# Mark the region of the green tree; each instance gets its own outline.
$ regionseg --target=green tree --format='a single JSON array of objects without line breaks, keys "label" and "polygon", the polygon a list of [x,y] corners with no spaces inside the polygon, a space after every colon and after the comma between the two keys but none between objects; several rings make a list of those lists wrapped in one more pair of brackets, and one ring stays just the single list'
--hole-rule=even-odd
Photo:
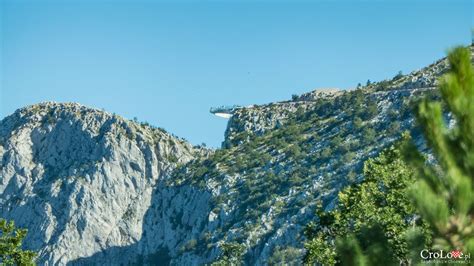
[{"label": "green tree", "polygon": [[[417,119],[423,130],[424,135],[435,157],[438,164],[434,165],[427,162],[414,145],[409,145],[406,152],[407,160],[417,172],[418,180],[412,187],[410,194],[423,218],[429,222],[435,233],[434,248],[439,248],[447,251],[455,249],[474,254],[474,122],[474,72],[471,62],[471,53],[468,48],[458,47],[449,52],[448,59],[451,67],[449,72],[441,78],[439,87],[442,97],[442,102],[425,100],[419,105]],[[444,118],[443,105],[452,115],[456,123],[451,129],[447,126]]]},{"label": "green tree", "polygon": [[[404,149],[405,160],[416,173],[417,180],[409,189],[409,195],[422,218],[429,224],[433,231],[433,248],[448,251],[453,250],[461,250],[462,252],[474,254],[474,186],[474,103],[474,72],[471,62],[471,53],[469,49],[458,46],[449,53],[448,58],[451,68],[441,79],[439,88],[442,96],[442,102],[425,100],[419,104],[417,115],[417,119],[423,130],[424,135],[436,160],[436,164],[426,160],[413,144],[407,144]],[[361,250],[359,242],[351,236],[339,239],[339,250],[350,250],[354,256],[347,258],[346,265],[379,265],[364,260],[367,256]],[[420,233],[407,234],[407,240],[410,246],[420,248]],[[449,111],[456,123],[451,127],[447,127],[444,116],[445,111]],[[384,239],[374,239],[372,244],[382,247]],[[384,255],[380,254],[379,259]]]},{"label": "green tree", "polygon": [[397,80],[403,77],[403,74],[401,70],[399,71],[398,72],[393,78],[393,80]]},{"label": "green tree", "polygon": [[301,250],[298,249],[290,246],[286,247],[281,247],[279,246],[274,248],[272,256],[268,259],[268,264],[271,265],[299,265],[300,263],[301,254]]},{"label": "green tree", "polygon": [[355,234],[349,234],[348,238],[338,239],[336,241],[337,250],[340,255],[340,261],[342,265],[396,265],[400,264],[394,256],[392,248],[385,235],[384,229],[377,225],[374,225],[370,227],[363,227],[360,231]]},{"label": "green tree", "polygon": [[35,260],[36,255],[34,252],[27,250],[22,250],[21,248],[22,242],[27,233],[27,229],[21,229],[15,228],[14,222],[12,221],[9,222],[4,219],[0,219],[0,265],[35,265],[34,258]]},{"label": "green tree", "polygon": [[347,152],[342,156],[341,161],[341,162],[345,164],[349,163],[356,157],[356,153],[352,152]]},{"label": "green tree", "polygon": [[398,133],[399,133],[401,126],[400,122],[396,121],[392,121],[389,125],[387,131],[388,134],[390,135],[394,135]]},{"label": "green tree", "polygon": [[371,127],[369,126],[371,125],[366,125],[362,131],[362,136],[361,136],[363,144],[369,144],[373,142],[376,139],[377,135],[376,130]]},{"label": "green tree", "polygon": [[245,249],[245,247],[241,244],[234,242],[230,242],[228,243],[223,243],[220,247],[222,251],[221,255],[218,257],[217,261],[213,262],[212,265],[215,266],[221,266],[219,265],[226,266],[230,265],[233,266],[242,265],[242,259]]},{"label": "green tree", "polygon": [[[339,262],[343,263],[348,259],[342,254],[347,254],[345,244],[340,238],[355,232],[350,241],[352,247],[358,242],[363,243],[359,247],[361,252],[372,254],[383,253],[379,248],[383,247],[383,251],[386,255],[385,259],[395,261],[407,261],[408,247],[404,235],[409,231],[411,226],[421,226],[421,231],[425,233],[426,238],[429,242],[429,230],[420,220],[416,218],[414,206],[411,202],[407,192],[414,179],[414,173],[404,161],[400,148],[410,139],[406,134],[402,140],[382,152],[376,157],[365,162],[363,171],[365,179],[361,183],[350,186],[339,193],[339,201],[337,206],[334,210],[326,212],[321,209],[318,210],[319,223],[312,223],[307,227],[306,235],[309,240],[305,245],[307,252],[305,256],[305,263],[313,263],[317,262],[324,265],[333,265]],[[373,246],[369,238],[385,239],[381,236],[388,237],[383,246]],[[370,228],[377,228],[376,232],[368,234]],[[334,251],[338,246],[339,252]],[[372,255],[364,260],[371,259]]]},{"label": "green tree", "polygon": [[375,117],[378,113],[377,104],[375,101],[371,100],[366,105],[361,114],[361,118],[366,121],[371,119]]},{"label": "green tree", "polygon": [[328,147],[324,148],[321,152],[320,157],[321,155],[321,159],[325,160],[329,158],[332,154],[332,150]]},{"label": "green tree", "polygon": [[354,128],[357,130],[360,130],[358,129],[362,128],[363,124],[364,121],[359,117],[355,117],[353,121]]}]

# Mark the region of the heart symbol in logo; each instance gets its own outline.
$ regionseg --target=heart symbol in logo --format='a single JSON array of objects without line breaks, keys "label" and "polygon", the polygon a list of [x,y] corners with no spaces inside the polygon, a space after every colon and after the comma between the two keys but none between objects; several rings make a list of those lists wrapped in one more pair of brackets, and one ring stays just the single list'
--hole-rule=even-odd
[{"label": "heart symbol in logo", "polygon": [[461,254],[461,251],[459,250],[455,250],[451,251],[451,254],[453,258],[459,258]]}]

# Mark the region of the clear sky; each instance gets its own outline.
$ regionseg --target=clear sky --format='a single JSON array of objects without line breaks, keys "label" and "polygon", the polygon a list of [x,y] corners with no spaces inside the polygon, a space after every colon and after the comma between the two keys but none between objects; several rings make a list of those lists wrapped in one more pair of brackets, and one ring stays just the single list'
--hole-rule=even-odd
[{"label": "clear sky", "polygon": [[474,10],[471,1],[442,0],[378,1],[172,1],[47,1],[1,0],[1,47],[0,118],[10,114],[19,107],[44,101],[75,102],[113,112],[130,119],[134,117],[165,129],[196,144],[204,142],[216,148],[223,139],[227,120],[211,115],[208,111],[211,106],[259,104],[288,99],[294,94],[299,94],[321,87],[351,88],[369,79],[374,81],[392,77],[400,70],[406,73],[424,66],[444,56],[446,49],[457,44],[470,44]]}]

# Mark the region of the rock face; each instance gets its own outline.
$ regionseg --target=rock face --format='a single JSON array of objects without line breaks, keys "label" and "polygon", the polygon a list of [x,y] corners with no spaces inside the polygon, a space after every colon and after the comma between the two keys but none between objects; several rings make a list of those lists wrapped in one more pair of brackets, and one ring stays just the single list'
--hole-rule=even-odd
[{"label": "rock face", "polygon": [[237,134],[243,131],[250,132],[260,135],[264,134],[269,129],[279,128],[293,114],[298,111],[303,113],[313,106],[319,100],[328,99],[332,99],[343,94],[343,91],[336,89],[318,89],[295,97],[291,101],[277,102],[259,106],[255,105],[249,107],[236,109],[232,115],[225,133],[225,140],[223,143],[223,147],[229,147],[233,145],[242,143],[245,140],[241,138],[235,138]]},{"label": "rock face", "polygon": [[[286,122],[291,115],[297,111],[304,112],[318,104],[325,99],[332,99],[343,95],[345,91],[335,89],[319,89],[297,96],[295,95],[292,100],[239,109],[235,111],[228,124],[225,134],[226,137],[222,147],[228,147],[241,143],[246,140],[236,135],[242,132],[247,132],[260,135],[271,129],[277,128]],[[407,75],[396,76],[391,80],[386,80],[368,85],[359,89],[367,93],[382,94],[388,91],[413,91],[430,89],[434,89],[437,84],[437,79],[448,69],[448,63],[446,59],[442,59],[424,68],[413,72]]]},{"label": "rock face", "polygon": [[131,245],[142,238],[143,226],[143,218],[150,206],[154,189],[160,181],[168,177],[177,164],[187,162],[201,152],[184,141],[176,138],[161,130],[139,125],[116,116],[75,104],[65,104],[45,103],[21,109],[3,120],[0,124],[0,156],[1,160],[0,181],[0,217],[14,220],[19,226],[29,228],[29,233],[25,241],[27,248],[39,251],[39,264],[63,264],[79,258],[90,256],[97,252],[111,247]]},{"label": "rock face", "polygon": [[402,131],[414,129],[410,106],[413,98],[434,95],[437,77],[448,69],[444,59],[423,69],[351,91],[330,90],[309,92],[288,101],[237,109],[229,121],[223,148],[214,151],[196,147],[160,129],[124,119],[116,115],[74,104],[43,103],[21,109],[0,121],[0,217],[15,221],[18,226],[29,229],[24,247],[37,251],[39,265],[199,265],[216,261],[228,243],[242,245],[243,253],[238,255],[247,265],[285,264],[299,262],[303,253],[303,227],[315,217],[314,206],[320,201],[327,210],[334,206],[338,191],[347,184],[363,178],[361,170],[363,162],[397,139]]}]

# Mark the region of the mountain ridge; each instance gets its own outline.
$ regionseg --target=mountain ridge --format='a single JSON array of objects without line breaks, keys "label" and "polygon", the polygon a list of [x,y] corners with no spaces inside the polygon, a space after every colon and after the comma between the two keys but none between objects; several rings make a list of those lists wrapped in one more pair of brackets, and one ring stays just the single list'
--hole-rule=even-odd
[{"label": "mountain ridge", "polygon": [[73,103],[43,103],[22,108],[0,121],[0,217],[13,220],[20,226],[30,230],[25,243],[26,248],[39,251],[39,264],[99,265],[130,264],[160,265],[169,264],[199,265],[216,261],[227,243],[243,246],[242,258],[246,264],[290,263],[300,261],[302,255],[303,227],[315,217],[314,208],[320,201],[327,210],[334,206],[337,193],[344,186],[362,179],[361,170],[362,163],[398,138],[403,130],[416,131],[411,109],[415,99],[426,96],[436,97],[437,78],[447,70],[446,59],[441,59],[426,68],[349,91],[341,91],[322,97],[318,92],[311,92],[287,101],[238,109],[229,120],[222,149],[211,150],[195,146],[158,128],[128,120],[116,115]]}]

